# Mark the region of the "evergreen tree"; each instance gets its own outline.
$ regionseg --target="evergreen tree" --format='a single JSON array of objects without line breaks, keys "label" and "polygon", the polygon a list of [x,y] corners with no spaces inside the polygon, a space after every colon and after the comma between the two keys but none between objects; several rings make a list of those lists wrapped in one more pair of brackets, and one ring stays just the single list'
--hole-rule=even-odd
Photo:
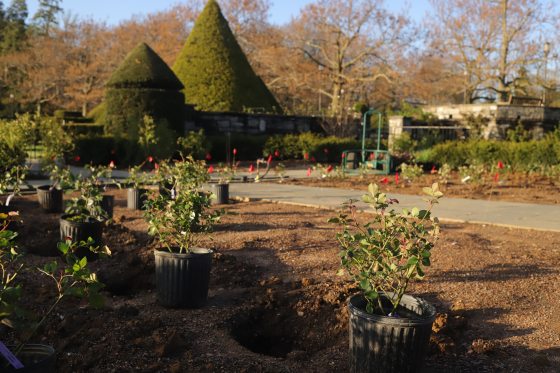
[{"label": "evergreen tree", "polygon": [[225,19],[218,4],[215,0],[210,0],[198,18],[184,46],[173,67],[175,72],[184,85],[185,99],[187,103],[195,105],[198,110],[207,111],[220,111],[239,112],[250,111],[281,112],[279,105],[264,83],[254,72]]},{"label": "evergreen tree", "polygon": [[33,19],[34,24],[38,29],[41,34],[48,36],[50,31],[52,27],[58,25],[58,15],[62,12],[62,8],[60,4],[62,0],[39,0],[39,4],[37,12],[34,14]]},{"label": "evergreen tree", "polygon": [[1,53],[7,53],[20,50],[22,49],[25,43],[26,35],[26,20],[28,16],[28,12],[27,5],[25,0],[12,0],[12,1],[6,12],[5,21],[5,25],[3,33],[3,37],[0,44],[0,49]]}]

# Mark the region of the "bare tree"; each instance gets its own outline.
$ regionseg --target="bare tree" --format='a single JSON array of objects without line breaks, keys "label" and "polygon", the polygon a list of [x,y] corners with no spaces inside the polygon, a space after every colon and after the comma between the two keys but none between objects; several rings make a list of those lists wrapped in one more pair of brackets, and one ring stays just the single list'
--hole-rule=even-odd
[{"label": "bare tree", "polygon": [[551,29],[547,26],[552,16],[551,5],[538,0],[431,0],[436,16],[430,25],[432,32],[432,48],[456,63],[456,74],[465,76],[462,89],[469,102],[477,100],[495,100],[499,102],[507,101],[510,95],[514,94],[520,79],[526,79],[528,75],[522,76],[521,72],[535,70],[542,59],[542,49],[543,39],[550,38],[545,34]]},{"label": "bare tree", "polygon": [[405,17],[392,14],[383,8],[383,0],[319,0],[304,8],[299,17],[290,24],[291,37],[295,44],[304,54],[306,58],[322,70],[323,80],[327,79],[328,85],[322,84],[317,87],[318,92],[330,102],[329,116],[337,118],[337,134],[343,133],[347,125],[348,107],[363,99],[368,86],[372,86],[379,78],[389,81],[395,72],[392,68],[392,61],[395,54],[404,53],[403,48],[409,45],[411,39],[407,29],[409,22]]}]

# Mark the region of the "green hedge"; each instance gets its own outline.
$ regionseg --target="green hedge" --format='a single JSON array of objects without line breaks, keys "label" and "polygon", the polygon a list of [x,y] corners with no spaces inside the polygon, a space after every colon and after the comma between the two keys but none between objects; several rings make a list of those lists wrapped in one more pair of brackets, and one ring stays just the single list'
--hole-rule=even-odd
[{"label": "green hedge", "polygon": [[144,115],[149,115],[158,123],[162,120],[166,120],[170,128],[177,133],[182,133],[184,124],[184,97],[181,92],[156,89],[138,89],[112,88],[107,90],[105,102],[107,110],[105,132],[108,135],[112,135],[118,137],[126,137],[132,140],[138,139],[138,126]]},{"label": "green hedge", "polygon": [[[263,151],[263,156],[273,155],[277,149],[281,159],[303,159],[306,152],[310,160],[314,159],[318,162],[339,162],[341,159],[341,155],[344,150],[357,149],[361,149],[361,142],[351,138],[340,138],[332,136],[327,137],[311,133],[279,135],[270,137],[265,144]],[[365,147],[371,148],[372,142],[369,140]]]},{"label": "green hedge", "polygon": [[[252,135],[232,134],[230,140],[230,151],[237,148],[236,160],[255,160],[264,156],[262,150],[268,137],[264,135]],[[209,143],[208,148],[214,162],[224,161],[227,159],[226,155],[227,137],[226,133],[221,135],[211,135],[207,136],[207,140]]]},{"label": "green hedge", "polygon": [[509,166],[514,171],[527,171],[536,169],[542,167],[551,166],[560,164],[560,137],[556,135],[549,135],[544,140],[521,142],[482,140],[475,140],[460,142],[448,142],[434,146],[430,149],[419,154],[417,160],[421,162],[438,164],[441,165],[446,163],[454,168],[477,163],[490,165],[495,164],[500,161]]}]

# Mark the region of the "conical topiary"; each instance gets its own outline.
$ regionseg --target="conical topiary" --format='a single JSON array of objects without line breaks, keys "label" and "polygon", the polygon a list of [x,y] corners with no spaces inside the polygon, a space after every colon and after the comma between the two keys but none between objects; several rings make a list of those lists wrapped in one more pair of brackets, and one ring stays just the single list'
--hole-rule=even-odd
[{"label": "conical topiary", "polygon": [[[158,127],[155,131],[166,132],[164,137],[171,139],[176,136],[169,133],[169,129],[179,134],[183,131],[185,109],[182,83],[164,61],[146,43],[141,43],[132,50],[108,80],[104,103],[106,107],[105,126],[105,134],[120,138],[124,137],[132,144],[137,144],[139,133],[139,124],[145,115],[151,116]],[[130,149],[131,154],[135,149]]]},{"label": "conical topiary", "polygon": [[183,85],[174,73],[155,51],[154,51],[145,43],[140,43],[127,55],[125,59],[113,73],[105,86],[112,88],[147,88],[169,90],[179,90],[183,89]]},{"label": "conical topiary", "polygon": [[184,91],[186,102],[194,105],[196,109],[203,111],[214,111],[243,112],[248,111],[281,112],[281,108],[262,80],[255,74],[246,57],[234,36],[216,1],[210,0],[198,18],[185,44],[174,65],[173,69],[185,87]]}]

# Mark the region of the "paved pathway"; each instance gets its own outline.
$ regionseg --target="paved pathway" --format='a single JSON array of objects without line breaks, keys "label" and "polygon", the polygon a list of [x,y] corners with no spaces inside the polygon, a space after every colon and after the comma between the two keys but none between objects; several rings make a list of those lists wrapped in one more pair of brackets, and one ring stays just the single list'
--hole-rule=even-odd
[{"label": "paved pathway", "polygon": [[[440,204],[434,207],[434,215],[439,217],[441,221],[478,223],[539,230],[560,232],[560,206],[550,205],[541,205],[521,203],[477,200],[444,197],[440,200]],[[322,188],[270,183],[231,183],[230,188],[230,195],[234,197],[255,199],[330,209],[338,209],[343,202],[351,198],[360,199],[365,192],[360,191],[330,188]],[[389,194],[389,197],[398,199],[402,208],[409,207],[424,207],[425,203],[420,196],[415,196],[400,194]]]}]

